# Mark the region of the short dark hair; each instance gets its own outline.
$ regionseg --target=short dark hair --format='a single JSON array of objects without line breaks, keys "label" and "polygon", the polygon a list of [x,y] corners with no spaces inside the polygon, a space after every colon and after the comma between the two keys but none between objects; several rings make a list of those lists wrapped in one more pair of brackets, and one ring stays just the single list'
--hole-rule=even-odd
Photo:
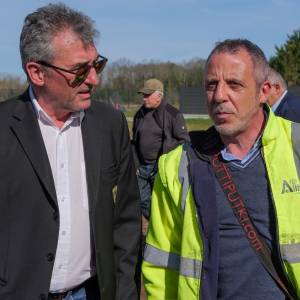
[{"label": "short dark hair", "polygon": [[253,67],[252,71],[254,78],[256,82],[257,89],[259,89],[263,83],[268,79],[268,63],[263,51],[255,44],[246,39],[227,39],[222,42],[217,42],[214,48],[210,54],[206,62],[205,68],[205,72],[208,64],[211,57],[214,53],[228,53],[233,55],[239,52],[243,49],[249,54],[253,63]]},{"label": "short dark hair", "polygon": [[52,3],[40,8],[39,8],[34,12],[27,15],[24,21],[22,32],[20,38],[20,51],[22,63],[22,67],[26,74],[28,82],[31,83],[30,77],[28,76],[26,67],[29,62],[45,61],[50,63],[55,59],[57,55],[52,43],[53,37],[64,30],[71,30],[83,43],[87,47],[93,44],[99,38],[99,32],[94,25],[95,22],[86,15],[70,8],[62,3],[52,4]]}]

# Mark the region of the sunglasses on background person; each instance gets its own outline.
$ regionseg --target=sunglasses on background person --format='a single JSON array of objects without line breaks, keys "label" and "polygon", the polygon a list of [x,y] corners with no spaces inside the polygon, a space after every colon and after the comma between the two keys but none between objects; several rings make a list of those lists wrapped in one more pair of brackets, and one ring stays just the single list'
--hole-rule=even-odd
[{"label": "sunglasses on background person", "polygon": [[85,76],[89,71],[92,67],[94,67],[97,74],[100,74],[103,70],[108,60],[108,59],[100,55],[98,55],[97,59],[101,58],[102,59],[98,60],[91,65],[88,65],[79,69],[77,72],[74,72],[60,68],[43,61],[38,61],[37,63],[41,65],[59,70],[72,74],[76,75],[75,77],[75,81],[78,82],[82,82],[85,77]]}]

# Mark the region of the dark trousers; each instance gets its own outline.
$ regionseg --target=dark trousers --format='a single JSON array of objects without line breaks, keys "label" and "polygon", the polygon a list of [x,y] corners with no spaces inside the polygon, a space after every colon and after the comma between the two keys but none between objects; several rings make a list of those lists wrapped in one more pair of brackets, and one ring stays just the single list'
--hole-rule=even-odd
[{"label": "dark trousers", "polygon": [[137,177],[141,199],[142,213],[147,220],[149,221],[150,216],[151,202],[151,196],[154,183],[157,172],[157,171],[153,174],[152,174],[154,170],[155,166],[156,165],[140,165],[139,168],[139,173]]}]

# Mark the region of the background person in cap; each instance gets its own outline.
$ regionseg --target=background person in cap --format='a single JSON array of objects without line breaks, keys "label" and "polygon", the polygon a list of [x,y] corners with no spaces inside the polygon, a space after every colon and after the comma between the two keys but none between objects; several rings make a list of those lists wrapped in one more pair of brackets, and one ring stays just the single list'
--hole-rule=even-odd
[{"label": "background person in cap", "polygon": [[144,87],[137,93],[143,93],[144,104],[137,112],[134,117],[133,126],[133,136],[132,143],[137,174],[142,204],[142,213],[148,221],[150,217],[150,199],[155,178],[157,171],[157,165],[160,155],[165,154],[171,151],[181,144],[189,141],[189,138],[184,119],[179,110],[162,100],[163,96],[163,86],[162,82],[156,79],[151,79],[146,81]]},{"label": "background person in cap", "polygon": [[271,106],[272,110],[276,116],[279,116],[288,120],[295,122],[300,123],[300,99],[287,90],[287,85],[282,77],[278,72],[271,68],[269,68],[268,75],[268,80],[271,82],[272,86],[271,92],[268,98],[267,103]]}]

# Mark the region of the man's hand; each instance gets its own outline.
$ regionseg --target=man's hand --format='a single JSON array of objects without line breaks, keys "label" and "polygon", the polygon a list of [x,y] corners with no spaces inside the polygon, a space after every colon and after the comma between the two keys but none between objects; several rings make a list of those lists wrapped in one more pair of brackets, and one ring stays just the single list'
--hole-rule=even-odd
[{"label": "man's hand", "polygon": [[140,174],[139,173],[139,169],[136,170],[136,175]]}]

